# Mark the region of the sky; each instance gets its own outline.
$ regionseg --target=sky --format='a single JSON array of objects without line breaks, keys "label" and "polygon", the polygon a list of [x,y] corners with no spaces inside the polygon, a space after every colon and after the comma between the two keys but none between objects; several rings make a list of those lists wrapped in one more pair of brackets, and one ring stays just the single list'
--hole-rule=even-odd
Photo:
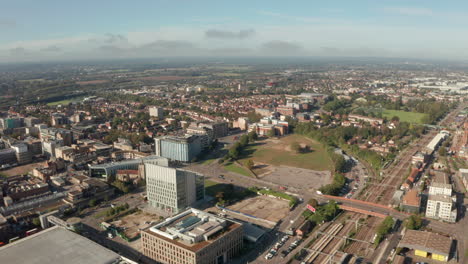
[{"label": "sky", "polygon": [[468,1],[398,0],[381,0],[369,1],[351,0],[335,1],[297,0],[282,1],[270,0],[218,0],[214,1],[194,0],[42,0],[0,0],[0,62],[11,62],[138,58],[179,57],[264,56],[294,56],[381,57],[454,60],[468,60]]}]

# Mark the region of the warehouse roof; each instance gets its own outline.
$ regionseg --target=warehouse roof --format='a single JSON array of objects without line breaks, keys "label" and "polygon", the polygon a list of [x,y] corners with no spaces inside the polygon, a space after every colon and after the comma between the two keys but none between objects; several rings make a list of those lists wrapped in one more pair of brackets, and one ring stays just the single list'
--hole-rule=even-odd
[{"label": "warehouse roof", "polygon": [[51,264],[58,263],[77,264],[89,263],[98,264],[118,263],[121,258],[118,254],[92,241],[73,232],[60,227],[55,226],[28,237],[22,239],[0,248],[0,258],[3,263],[17,263],[40,264],[46,263]]},{"label": "warehouse roof", "polygon": [[404,247],[412,249],[424,251],[433,253],[445,256],[449,256],[451,248],[452,242],[451,238],[434,233],[424,231],[408,230],[399,244],[399,247]]}]

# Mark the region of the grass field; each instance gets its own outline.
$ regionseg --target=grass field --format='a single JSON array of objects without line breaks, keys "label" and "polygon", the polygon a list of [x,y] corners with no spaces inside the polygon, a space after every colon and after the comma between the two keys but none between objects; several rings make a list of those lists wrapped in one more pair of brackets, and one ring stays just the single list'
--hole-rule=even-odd
[{"label": "grass field", "polygon": [[81,101],[84,98],[82,97],[77,97],[75,98],[74,98],[58,101],[47,103],[48,106],[67,105],[69,104],[69,103]]},{"label": "grass field", "polygon": [[[315,170],[319,171],[332,170],[333,166],[332,162],[326,150],[323,145],[309,138],[299,135],[292,134],[278,139],[265,139],[267,140],[257,142],[247,147],[240,162],[243,163],[250,159],[257,163],[263,163],[277,166],[282,165],[299,168]],[[297,153],[294,151],[290,147],[293,142],[309,146],[311,150],[305,153]]]},{"label": "grass field", "polygon": [[223,72],[225,73],[214,73],[214,75],[224,77],[234,77],[241,76],[241,74],[237,73],[227,72]]},{"label": "grass field", "polygon": [[246,176],[252,176],[250,172],[245,169],[234,163],[233,163],[230,162],[225,165],[224,166],[224,170],[225,168],[228,172],[229,171],[240,174]]},{"label": "grass field", "polygon": [[399,117],[400,121],[405,122],[422,124],[422,119],[426,114],[421,113],[409,112],[402,111],[398,110],[384,110],[382,114],[384,118],[385,117],[390,120],[391,118],[395,116]]}]

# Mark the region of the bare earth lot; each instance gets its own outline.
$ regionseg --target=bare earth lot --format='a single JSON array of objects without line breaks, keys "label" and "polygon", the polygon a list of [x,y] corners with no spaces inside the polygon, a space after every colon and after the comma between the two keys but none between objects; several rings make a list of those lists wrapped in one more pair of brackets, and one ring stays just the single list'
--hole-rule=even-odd
[{"label": "bare earth lot", "polygon": [[24,174],[26,174],[31,171],[35,168],[40,166],[44,162],[39,162],[37,163],[33,163],[25,165],[15,167],[7,170],[1,171],[0,172],[0,173],[5,175],[9,177],[12,176]]},{"label": "bare earth lot", "polygon": [[153,224],[150,223],[158,221],[159,217],[155,215],[140,211],[133,214],[127,215],[123,217],[116,221],[112,222],[114,224],[118,227],[125,229],[125,233],[128,237],[132,238],[139,234],[140,230],[148,227]]},{"label": "bare earth lot", "polygon": [[298,189],[306,189],[304,190],[317,189],[331,182],[331,175],[330,171],[318,171],[306,169],[285,166],[267,166],[267,169],[271,172],[263,174],[259,177],[262,179],[283,186],[289,186],[294,187]]},{"label": "bare earth lot", "polygon": [[277,222],[287,216],[289,212],[289,205],[288,201],[286,201],[266,196],[257,196],[255,197],[246,199],[227,207],[230,208],[228,209],[239,211],[243,213],[274,222]]}]

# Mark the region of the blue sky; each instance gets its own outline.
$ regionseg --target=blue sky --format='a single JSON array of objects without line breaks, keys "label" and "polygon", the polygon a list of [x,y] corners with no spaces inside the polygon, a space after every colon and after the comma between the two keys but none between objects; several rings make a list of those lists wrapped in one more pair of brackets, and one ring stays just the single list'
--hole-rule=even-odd
[{"label": "blue sky", "polygon": [[171,56],[357,56],[454,59],[468,60],[468,1],[357,1],[292,1],[256,1],[150,0],[124,1],[116,0],[80,1],[54,0],[14,0],[0,0],[0,61],[36,61],[111,58],[129,58]]}]

